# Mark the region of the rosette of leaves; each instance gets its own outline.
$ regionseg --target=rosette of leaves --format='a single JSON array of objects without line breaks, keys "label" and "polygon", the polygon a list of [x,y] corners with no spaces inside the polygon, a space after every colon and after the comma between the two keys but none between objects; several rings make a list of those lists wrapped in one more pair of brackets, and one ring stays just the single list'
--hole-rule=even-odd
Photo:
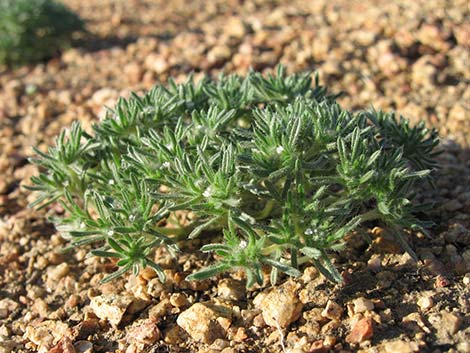
[{"label": "rosette of leaves", "polygon": [[62,3],[52,0],[0,0],[0,64],[16,65],[39,61],[50,58],[66,47],[70,46],[72,33],[84,30],[84,23],[80,18]]},{"label": "rosette of leaves", "polygon": [[[438,142],[436,132],[420,124],[413,127],[404,118],[396,119],[393,113],[372,111],[350,112],[340,107],[332,95],[307,73],[288,76],[280,65],[275,76],[251,72],[246,76],[222,76],[217,80],[205,78],[196,84],[191,77],[186,83],[178,84],[171,80],[167,86],[159,85],[143,96],[132,94],[129,99],[120,99],[104,120],[94,125],[92,132],[84,132],[78,123],[59,135],[55,145],[46,152],[37,150],[37,157],[31,160],[42,168],[41,175],[32,178],[32,189],[40,193],[33,206],[42,207],[59,201],[68,212],[65,218],[55,220],[58,228],[73,246],[92,244],[91,255],[116,258],[118,270],[104,279],[109,280],[129,270],[136,272],[146,266],[152,266],[163,280],[165,274],[151,256],[156,247],[166,247],[177,256],[177,242],[201,237],[203,245],[201,251],[215,254],[215,264],[190,275],[188,279],[203,279],[225,271],[242,268],[246,273],[248,286],[262,282],[264,269],[271,268],[271,281],[276,282],[279,273],[299,275],[299,266],[309,261],[332,281],[340,282],[342,278],[331,261],[331,252],[343,250],[345,236],[360,228],[377,224],[390,228],[406,250],[415,256],[402,237],[403,229],[421,229],[429,225],[416,217],[424,206],[417,203],[414,192],[416,181],[429,180],[436,165],[433,159]],[[180,223],[182,211],[192,215],[191,222]]]}]

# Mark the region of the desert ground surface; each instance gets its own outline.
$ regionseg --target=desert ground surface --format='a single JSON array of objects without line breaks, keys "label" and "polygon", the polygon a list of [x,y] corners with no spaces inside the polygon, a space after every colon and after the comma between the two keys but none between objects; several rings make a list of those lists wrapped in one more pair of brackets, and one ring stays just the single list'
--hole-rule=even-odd
[{"label": "desert ground surface", "polygon": [[[404,1],[363,0],[267,1],[261,0],[233,1],[70,0],[64,1],[85,20],[89,33],[76,40],[73,47],[46,62],[0,71],[0,353],[171,352],[227,353],[245,352],[288,353],[361,352],[365,353],[470,352],[470,10],[467,0]],[[281,62],[290,73],[318,69],[321,82],[335,92],[345,91],[339,103],[353,110],[371,108],[393,110],[415,122],[422,120],[440,132],[441,140],[435,189],[429,188],[419,197],[436,203],[427,217],[435,222],[429,237],[417,232],[406,235],[421,260],[415,263],[382,228],[370,228],[371,244],[352,236],[345,251],[334,256],[336,264],[348,280],[342,286],[329,283],[313,267],[305,266],[301,278],[284,279],[273,289],[268,283],[246,290],[242,273],[235,272],[197,283],[184,280],[193,264],[211,261],[190,246],[176,260],[161,252],[154,257],[166,270],[168,281],[161,285],[153,271],[144,271],[137,277],[130,275],[102,286],[98,282],[113,269],[113,264],[87,255],[87,247],[64,253],[65,243],[48,219],[65,211],[57,204],[40,211],[26,207],[35,197],[23,187],[39,170],[27,161],[33,154],[32,145],[46,150],[60,131],[77,119],[88,130],[120,96],[128,96],[131,91],[142,92],[172,77],[181,82],[193,71],[196,78],[206,74],[214,77],[223,72],[245,74],[250,68],[268,72]],[[278,323],[264,319],[279,314]]]}]

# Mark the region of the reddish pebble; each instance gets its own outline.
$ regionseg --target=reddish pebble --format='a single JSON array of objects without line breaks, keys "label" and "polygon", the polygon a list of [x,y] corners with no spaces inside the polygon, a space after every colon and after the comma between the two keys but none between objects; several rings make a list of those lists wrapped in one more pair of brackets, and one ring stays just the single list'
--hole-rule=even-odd
[{"label": "reddish pebble", "polygon": [[322,340],[318,340],[313,342],[308,352],[311,353],[325,353],[327,352],[329,348],[324,346],[324,344]]},{"label": "reddish pebble", "polygon": [[48,351],[48,353],[76,353],[76,350],[75,350],[71,340],[69,337],[63,337],[55,346]]},{"label": "reddish pebble", "polygon": [[360,343],[372,337],[373,335],[373,328],[372,319],[368,317],[365,317],[356,322],[352,328],[351,332],[346,338],[347,343]]},{"label": "reddish pebble", "polygon": [[435,280],[435,282],[434,286],[437,288],[441,288],[449,286],[450,282],[447,278],[441,275],[438,275]]}]

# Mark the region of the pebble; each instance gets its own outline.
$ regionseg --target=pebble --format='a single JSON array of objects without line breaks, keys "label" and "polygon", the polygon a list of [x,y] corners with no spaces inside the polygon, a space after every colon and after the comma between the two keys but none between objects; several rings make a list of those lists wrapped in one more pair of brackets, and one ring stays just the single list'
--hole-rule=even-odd
[{"label": "pebble", "polygon": [[443,310],[439,313],[430,315],[428,318],[429,323],[436,329],[438,337],[443,340],[447,340],[458,332],[459,329],[462,322],[462,320],[460,316],[456,314],[448,312]]},{"label": "pebble", "polygon": [[144,64],[146,68],[153,71],[158,74],[162,74],[169,70],[170,66],[167,60],[162,55],[151,53],[153,54],[148,55],[145,60],[145,64]]},{"label": "pebble", "polygon": [[[157,3],[147,2],[143,9],[131,2],[88,6],[87,0],[76,10],[92,23],[92,32],[99,36],[98,50],[85,48],[69,49],[50,62],[1,72],[0,77],[0,127],[0,194],[0,228],[7,222],[16,224],[13,230],[1,231],[0,258],[4,291],[10,300],[0,299],[0,320],[5,319],[8,334],[0,339],[0,353],[10,353],[27,344],[27,351],[47,352],[61,337],[48,333],[61,328],[52,322],[81,322],[80,337],[73,337],[75,351],[79,351],[77,343],[94,333],[112,336],[120,332],[114,327],[105,332],[98,319],[85,318],[89,308],[85,291],[90,288],[90,299],[104,293],[124,295],[118,286],[98,287],[89,278],[99,281],[102,265],[96,261],[87,262],[86,270],[72,260],[82,261],[87,252],[79,249],[71,259],[49,258],[47,247],[56,247],[58,237],[50,238],[48,226],[43,223],[44,213],[23,209],[28,201],[19,190],[33,170],[19,165],[30,152],[31,141],[39,141],[43,149],[59,129],[77,118],[90,128],[103,104],[112,106],[121,89],[131,86],[137,90],[148,88],[172,74],[183,78],[191,71],[201,72],[212,64],[215,69],[207,72],[215,76],[222,70],[243,72],[252,67],[263,71],[282,61],[290,72],[314,67],[320,69],[320,82],[330,85],[332,92],[347,91],[342,98],[348,108],[357,109],[373,105],[386,110],[393,108],[414,121],[421,119],[439,128],[441,137],[457,142],[439,157],[438,203],[443,205],[443,223],[450,217],[463,224],[454,227],[451,223],[444,239],[433,233],[435,263],[429,264],[435,271],[437,292],[444,293],[430,307],[423,293],[413,297],[423,318],[444,321],[440,312],[435,319],[432,315],[441,308],[456,307],[449,327],[465,330],[465,286],[470,285],[469,260],[470,231],[466,228],[470,203],[464,187],[468,178],[467,150],[469,126],[468,111],[470,71],[468,67],[470,29],[461,0],[445,2],[445,9],[432,2],[385,2],[379,7],[364,3],[340,1],[332,5],[326,1],[264,3],[260,1],[247,1],[237,7],[218,2],[208,3],[202,11],[198,4],[188,3],[175,13],[173,2]],[[214,281],[180,286],[189,299],[172,295],[173,288],[152,283],[155,274],[148,272],[143,278],[146,282],[133,291],[135,296],[155,300],[148,316],[159,321],[169,319],[195,301],[211,296],[226,300],[239,301],[251,309],[254,292],[228,287],[214,288]],[[319,319],[310,318],[293,325],[295,331],[305,329],[317,340],[323,326],[330,330],[336,321],[319,315],[331,297],[331,285],[325,282],[309,285],[318,278],[314,271],[303,276],[305,286],[300,290],[299,299],[309,311],[315,306]],[[413,290],[426,281],[419,273],[416,282],[395,269],[396,260],[378,251],[387,247],[383,244],[365,253],[372,256],[367,268],[377,273],[378,287],[388,298],[396,284],[398,292]],[[445,337],[454,351],[469,352],[470,347],[459,330],[452,336],[443,329],[425,338],[428,345],[437,344],[435,336]],[[401,324],[397,317],[395,302],[384,298],[388,307],[379,308],[385,331]],[[177,325],[163,333],[164,340],[187,350],[185,332]],[[255,315],[244,326],[257,331],[262,345],[264,331],[278,329],[265,326],[263,315]],[[347,292],[344,301],[354,309],[353,298],[372,294],[370,284],[358,283],[362,294]],[[23,265],[30,259],[37,259],[31,276],[36,282],[24,287],[23,276],[31,275]],[[343,330],[334,330],[339,342],[332,350],[345,353]],[[252,346],[244,340],[242,344],[224,348],[224,353],[248,350]],[[21,249],[15,259],[5,245],[15,240]],[[396,350],[405,351],[416,343],[403,340]],[[42,336],[48,344],[36,346],[29,338]],[[454,244],[458,252],[441,251],[445,242]],[[47,210],[48,215],[64,211],[55,207]],[[359,274],[367,257],[360,254]],[[63,276],[59,269],[66,268],[66,259],[71,268]],[[61,315],[56,305],[66,308],[67,315]],[[33,288],[47,280],[42,291]],[[136,351],[144,351],[140,343],[133,346]],[[354,286],[357,271],[351,267]],[[453,270],[463,262],[468,267]],[[191,342],[191,351],[201,348]],[[365,315],[374,315],[372,310],[364,310]],[[14,218],[18,208],[23,216]],[[18,320],[8,321],[16,313]]]},{"label": "pebble", "polygon": [[70,267],[67,263],[63,263],[59,265],[49,268],[47,272],[47,276],[49,277],[49,280],[56,282],[67,275],[70,271]]},{"label": "pebble", "polygon": [[312,343],[308,351],[308,353],[326,353],[329,349],[329,347],[324,345],[324,344],[323,340],[319,340],[312,342]]},{"label": "pebble", "polygon": [[225,22],[225,24],[223,28],[225,35],[239,39],[243,38],[247,32],[247,27],[240,17],[229,17]]},{"label": "pebble", "polygon": [[48,351],[48,353],[77,353],[71,340],[67,337],[63,337],[53,348]]},{"label": "pebble", "polygon": [[427,310],[433,307],[434,306],[434,302],[431,296],[423,296],[418,299],[417,304],[422,310]]},{"label": "pebble", "polygon": [[28,325],[24,333],[24,338],[28,340],[38,347],[38,351],[42,352],[46,352],[54,346],[54,344],[64,337],[70,337],[71,331],[66,323],[50,320],[46,320],[40,323],[32,325]]},{"label": "pebble", "polygon": [[321,316],[322,316],[331,320],[338,320],[340,319],[343,312],[343,308],[335,302],[331,300],[329,300],[326,306],[322,312],[321,311]]},{"label": "pebble", "polygon": [[76,352],[77,353],[93,353],[93,344],[90,342],[85,340],[81,340],[74,343],[74,348]]},{"label": "pebble", "polygon": [[175,307],[179,308],[187,306],[189,303],[187,296],[183,293],[173,293],[170,297],[170,304],[174,306]]},{"label": "pebble", "polygon": [[415,342],[409,342],[401,340],[396,340],[398,341],[394,341],[385,343],[383,347],[384,353],[408,353],[419,352],[419,347],[417,343]]},{"label": "pebble", "polygon": [[267,293],[263,292],[259,294],[254,300],[255,307],[261,310],[263,318],[266,324],[272,327],[277,327],[286,328],[300,317],[303,306],[298,297],[296,292],[298,287],[289,282],[287,282],[284,286],[275,288]]},{"label": "pebble", "polygon": [[372,319],[368,317],[364,317],[353,324],[351,331],[346,337],[346,342],[351,343],[360,343],[371,338],[374,332]]},{"label": "pebble", "polygon": [[209,302],[204,303],[197,303],[193,305],[185,311],[180,314],[177,319],[177,324],[187,332],[194,340],[205,343],[210,344],[218,338],[224,338],[229,325],[230,325],[231,312],[228,308],[219,305],[215,305]]},{"label": "pebble", "polygon": [[153,344],[162,336],[155,320],[151,319],[148,319],[137,323],[132,326],[127,333],[126,337],[127,341],[135,341],[140,343],[149,344]]},{"label": "pebble", "polygon": [[363,313],[367,311],[372,311],[374,308],[374,303],[370,300],[363,297],[361,297],[354,300],[353,301],[354,308],[353,309],[355,314],[359,313]]},{"label": "pebble", "polygon": [[222,64],[230,58],[232,53],[230,47],[226,45],[221,45],[213,47],[208,53],[207,56],[208,63],[213,66]]},{"label": "pebble", "polygon": [[131,296],[122,296],[115,294],[96,296],[90,299],[90,307],[98,318],[105,320],[107,320],[111,325],[116,326],[122,321],[125,314],[127,313],[131,314],[139,311],[144,308],[147,304],[146,302]]}]

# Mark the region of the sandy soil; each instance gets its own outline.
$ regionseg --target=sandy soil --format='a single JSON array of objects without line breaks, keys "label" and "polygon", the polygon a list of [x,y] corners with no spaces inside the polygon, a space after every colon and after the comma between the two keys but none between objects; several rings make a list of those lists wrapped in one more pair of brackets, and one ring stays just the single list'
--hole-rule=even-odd
[{"label": "sandy soil", "polygon": [[[470,39],[470,12],[467,1],[325,1],[236,1],[66,0],[85,20],[91,35],[78,39],[74,47],[45,63],[0,72],[0,352],[48,352],[52,353],[107,352],[198,352],[202,353],[267,352],[374,352],[395,353],[418,352],[470,352]],[[380,228],[371,229],[372,245],[352,236],[347,251],[336,256],[335,261],[348,279],[345,286],[334,286],[308,266],[300,279],[285,280],[276,289],[267,285],[245,291],[242,273],[232,273],[206,282],[185,282],[187,271],[206,260],[200,253],[188,251],[176,260],[163,253],[154,255],[166,270],[169,280],[161,285],[150,270],[135,277],[129,276],[106,285],[98,284],[104,273],[112,271],[112,264],[87,256],[86,248],[63,254],[64,242],[47,218],[64,213],[59,205],[40,212],[27,208],[33,197],[23,187],[38,170],[27,162],[34,146],[45,148],[62,128],[79,119],[87,129],[103,115],[105,106],[112,106],[118,97],[128,95],[131,90],[141,92],[172,77],[182,81],[189,73],[216,75],[222,72],[246,73],[247,69],[270,70],[281,61],[289,71],[319,70],[322,83],[345,93],[340,103],[351,109],[374,107],[398,112],[415,122],[422,120],[439,131],[442,139],[436,190],[429,189],[420,197],[437,202],[429,216],[436,224],[429,238],[420,233],[407,236],[421,259],[417,264]],[[268,309],[284,314],[281,328],[268,320]]]}]

